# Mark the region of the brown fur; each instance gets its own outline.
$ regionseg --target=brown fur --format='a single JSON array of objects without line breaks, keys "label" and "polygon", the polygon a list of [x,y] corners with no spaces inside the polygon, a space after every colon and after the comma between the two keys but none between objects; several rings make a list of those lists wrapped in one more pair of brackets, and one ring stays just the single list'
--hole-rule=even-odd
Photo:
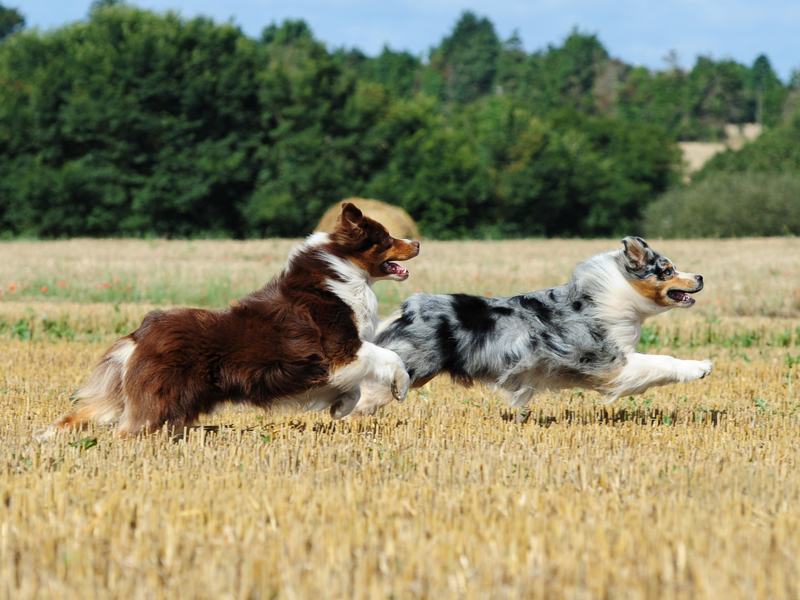
[{"label": "brown fur", "polygon": [[100,360],[86,385],[77,394],[78,402],[74,411],[59,418],[53,425],[57,427],[81,426],[90,420],[105,423],[119,419],[119,435],[134,434],[146,428],[157,429],[166,424],[176,429],[194,425],[199,415],[210,412],[221,402],[233,401],[265,408],[327,385],[332,370],[354,361],[362,344],[352,308],[326,287],[326,280],[341,278],[324,258],[331,255],[354,262],[375,277],[382,276],[380,264],[388,260],[406,260],[418,254],[419,243],[392,239],[380,224],[364,216],[351,204],[345,204],[329,241],[322,245],[304,245],[294,252],[286,269],[262,288],[222,311],[185,308],[149,313],[137,330],[117,341]]},{"label": "brown fur", "polygon": [[[351,202],[361,210],[363,214],[383,224],[392,236],[400,238],[418,239],[420,235],[418,228],[412,217],[404,210],[398,206],[386,203],[379,200],[354,197],[343,200],[343,202]],[[337,217],[341,211],[341,203],[335,203],[324,213],[317,226],[316,231],[329,232],[334,230]]]}]

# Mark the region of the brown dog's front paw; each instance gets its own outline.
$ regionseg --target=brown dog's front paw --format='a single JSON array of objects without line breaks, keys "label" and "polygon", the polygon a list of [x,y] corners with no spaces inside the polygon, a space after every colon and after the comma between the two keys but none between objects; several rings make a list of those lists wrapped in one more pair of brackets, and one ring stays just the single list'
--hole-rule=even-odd
[{"label": "brown dog's front paw", "polygon": [[391,387],[392,396],[399,402],[404,401],[407,397],[410,385],[410,379],[405,369],[398,369]]}]

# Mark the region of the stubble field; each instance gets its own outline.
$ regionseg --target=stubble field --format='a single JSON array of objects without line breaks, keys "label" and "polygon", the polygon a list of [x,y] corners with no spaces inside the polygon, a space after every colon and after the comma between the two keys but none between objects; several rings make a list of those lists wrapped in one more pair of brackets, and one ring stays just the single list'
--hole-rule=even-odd
[{"label": "stubble field", "polygon": [[[703,274],[707,285],[694,308],[657,317],[645,329],[641,350],[687,358],[712,358],[716,368],[709,378],[601,406],[597,394],[580,390],[538,396],[526,421],[505,406],[500,394],[488,388],[464,389],[440,378],[374,417],[334,423],[326,414],[294,414],[227,407],[203,420],[213,430],[195,430],[179,441],[164,432],[121,441],[105,428],[62,434],[52,443],[35,443],[31,434],[70,408],[70,398],[109,343],[132,329],[152,308],[184,304],[219,308],[267,281],[282,265],[291,242],[270,240],[246,242],[84,241],[0,244],[0,515],[0,597],[11,598],[719,598],[797,598],[800,594],[800,399],[797,394],[800,353],[800,240],[782,239],[654,242],[680,269]],[[618,240],[556,241],[424,243],[407,282],[376,284],[384,316],[415,290],[506,295],[562,284],[578,260],[619,247]]]}]

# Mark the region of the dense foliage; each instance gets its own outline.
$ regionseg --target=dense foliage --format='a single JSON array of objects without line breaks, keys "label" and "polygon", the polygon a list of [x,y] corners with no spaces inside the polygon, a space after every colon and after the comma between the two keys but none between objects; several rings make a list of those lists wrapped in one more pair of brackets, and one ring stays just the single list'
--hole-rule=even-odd
[{"label": "dense foliage", "polygon": [[7,36],[14,32],[22,29],[25,24],[25,19],[15,8],[7,8],[0,5],[0,41]]},{"label": "dense foliage", "polygon": [[353,195],[375,197],[402,206],[418,221],[425,235],[442,238],[548,235],[604,235],[629,232],[645,206],[677,180],[680,158],[675,139],[715,138],[725,122],[747,122],[762,114],[765,123],[778,122],[790,90],[780,83],[763,57],[752,67],[702,58],[689,74],[677,69],[655,74],[612,60],[595,36],[572,32],[561,46],[527,55],[516,37],[502,43],[489,21],[466,12],[426,62],[405,52],[384,51],[373,59],[355,51],[328,51],[301,20],[266,27],[258,40],[247,37],[234,25],[151,12],[110,0],[94,4],[87,19],[49,32],[19,30],[24,22],[0,11],[12,25],[0,44],[0,227],[5,236],[299,236],[310,231],[327,205]]},{"label": "dense foliage", "polygon": [[690,185],[673,188],[646,208],[643,225],[648,235],[668,237],[722,237],[800,235],[800,113],[782,126],[767,132],[738,151],[729,150],[714,157],[693,177]]},{"label": "dense foliage", "polygon": [[729,150],[713,157],[693,179],[700,180],[721,173],[765,172],[780,173],[792,173],[800,175],[800,111],[781,126],[766,132],[756,140],[737,151]]},{"label": "dense foliage", "polygon": [[676,188],[669,191],[645,209],[643,226],[645,234],[652,237],[691,238],[800,235],[800,175],[787,173],[781,174],[750,172],[752,173],[715,174],[685,188]]}]

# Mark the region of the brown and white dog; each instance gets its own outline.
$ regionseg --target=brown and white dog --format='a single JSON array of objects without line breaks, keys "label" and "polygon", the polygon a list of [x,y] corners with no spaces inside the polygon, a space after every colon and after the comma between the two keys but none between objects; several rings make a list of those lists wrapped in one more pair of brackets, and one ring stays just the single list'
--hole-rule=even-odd
[{"label": "brown and white dog", "polygon": [[316,233],[290,252],[285,269],[264,287],[222,311],[185,308],[149,313],[137,330],[117,341],[102,357],[86,385],[78,391],[76,408],[36,435],[40,440],[52,436],[58,428],[81,427],[90,421],[102,424],[118,421],[117,432],[123,436],[160,428],[166,423],[173,431],[195,425],[197,418],[226,400],[261,407],[289,404],[305,410],[329,409],[334,419],[350,414],[360,398],[359,383],[364,379],[380,381],[399,401],[406,397],[410,380],[398,355],[371,343],[377,329],[377,300],[370,285],[380,279],[407,280],[409,272],[394,262],[411,259],[419,253],[419,242],[393,239],[382,225],[364,215],[352,204],[346,203],[332,233]]}]

